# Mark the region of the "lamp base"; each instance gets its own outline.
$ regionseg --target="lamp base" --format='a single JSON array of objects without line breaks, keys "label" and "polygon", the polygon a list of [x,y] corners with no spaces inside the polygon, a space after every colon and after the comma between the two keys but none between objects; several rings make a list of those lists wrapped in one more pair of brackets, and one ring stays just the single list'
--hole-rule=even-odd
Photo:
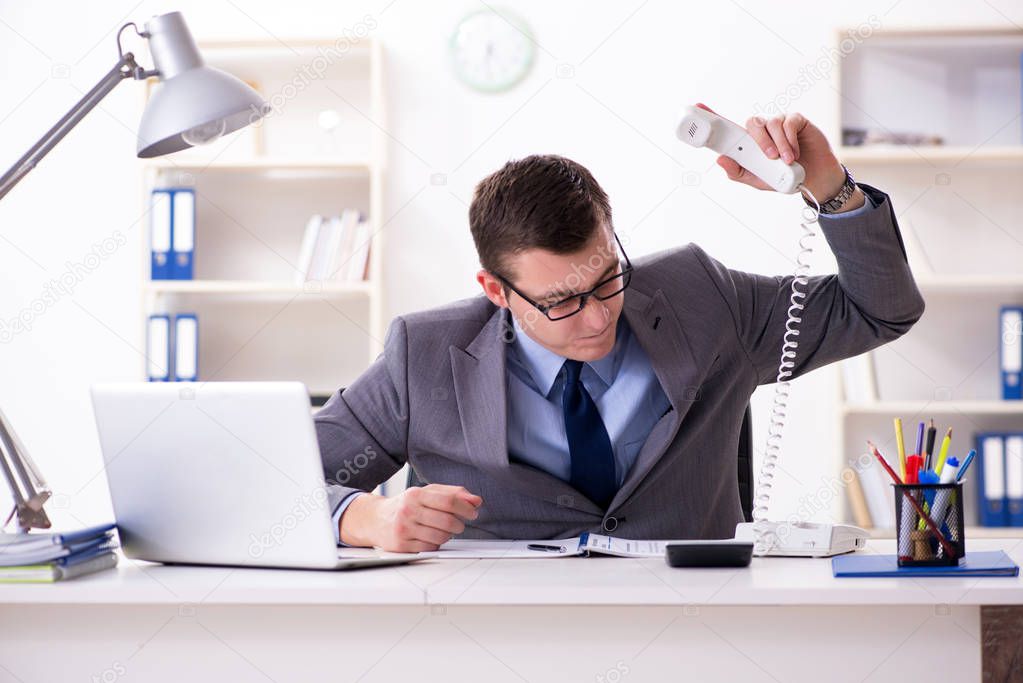
[{"label": "lamp base", "polygon": [[52,524],[42,506],[50,496],[50,491],[42,491],[34,499],[16,504],[2,525],[5,529],[7,525],[16,515],[19,531],[26,532],[33,528],[44,529],[49,529]]}]

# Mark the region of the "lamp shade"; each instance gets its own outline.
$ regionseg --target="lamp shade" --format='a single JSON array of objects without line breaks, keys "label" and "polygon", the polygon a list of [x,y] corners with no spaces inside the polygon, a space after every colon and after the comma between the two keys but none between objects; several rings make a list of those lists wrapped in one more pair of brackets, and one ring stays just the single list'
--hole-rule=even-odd
[{"label": "lamp shade", "polygon": [[160,81],[146,105],[139,128],[137,154],[138,158],[150,158],[183,150],[205,139],[211,140],[255,122],[267,114],[270,108],[255,90],[236,77],[204,64],[197,47],[180,13],[174,12],[153,18],[146,25],[150,49]]}]

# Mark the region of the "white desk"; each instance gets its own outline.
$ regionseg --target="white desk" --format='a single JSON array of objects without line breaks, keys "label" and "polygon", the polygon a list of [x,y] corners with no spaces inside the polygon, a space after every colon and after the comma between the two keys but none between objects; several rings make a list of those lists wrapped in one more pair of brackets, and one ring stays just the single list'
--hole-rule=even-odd
[{"label": "white desk", "polygon": [[[350,572],[289,571],[164,566],[124,560],[117,570],[59,585],[0,586],[0,681],[98,680],[103,681],[309,681],[329,674],[329,680],[604,681],[688,680],[699,681],[903,681],[929,670],[956,682],[981,681],[980,614],[983,605],[1023,605],[1023,578],[833,579],[829,560],[755,559],[751,568],[739,570],[677,570],[661,561],[593,557],[525,560],[436,560],[402,567]],[[970,541],[970,551],[1004,548],[1017,563],[1023,563],[1023,539]],[[873,540],[866,552],[893,553],[893,541]]]}]

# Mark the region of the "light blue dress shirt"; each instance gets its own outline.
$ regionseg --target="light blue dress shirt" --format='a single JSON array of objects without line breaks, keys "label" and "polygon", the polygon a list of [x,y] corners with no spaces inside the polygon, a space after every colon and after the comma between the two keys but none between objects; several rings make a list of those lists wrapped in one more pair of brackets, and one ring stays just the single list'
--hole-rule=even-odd
[{"label": "light blue dress shirt", "polygon": [[[506,366],[508,393],[507,446],[510,460],[538,468],[565,481],[570,479],[571,461],[561,402],[564,384],[563,357],[547,349],[529,337],[512,315],[516,340],[507,346]],[[647,357],[623,315],[618,320],[615,346],[605,357],[585,364],[580,379],[594,401],[603,420],[613,447],[617,482],[620,487],[653,426],[671,406]],[[878,208],[867,194],[865,204],[857,209],[821,218],[832,220],[854,217]],[[333,514],[334,531],[340,546],[339,522],[348,505],[362,493],[356,492],[343,499]]]},{"label": "light blue dress shirt", "polygon": [[[550,351],[528,336],[513,315],[515,341],[507,348],[508,402],[508,451],[510,460],[533,466],[565,481],[570,480],[571,460],[563,414],[562,399],[565,382],[564,357]],[[584,363],[580,377],[583,385],[594,401],[603,420],[611,442],[615,463],[616,482],[620,486],[654,425],[671,406],[654,372],[650,362],[623,315],[618,319],[615,345],[609,353],[599,360]]]}]

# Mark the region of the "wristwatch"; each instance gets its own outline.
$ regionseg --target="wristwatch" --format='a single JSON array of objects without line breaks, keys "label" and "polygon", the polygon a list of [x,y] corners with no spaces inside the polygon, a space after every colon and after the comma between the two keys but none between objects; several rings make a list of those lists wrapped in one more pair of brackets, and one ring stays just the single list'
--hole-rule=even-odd
[{"label": "wristwatch", "polygon": [[[845,180],[843,185],[837,195],[827,201],[820,202],[820,214],[831,214],[839,211],[842,207],[855,192],[856,186],[854,178],[846,166],[842,165],[845,175]],[[805,195],[803,195],[804,200],[809,207],[816,208],[812,201]]]}]

